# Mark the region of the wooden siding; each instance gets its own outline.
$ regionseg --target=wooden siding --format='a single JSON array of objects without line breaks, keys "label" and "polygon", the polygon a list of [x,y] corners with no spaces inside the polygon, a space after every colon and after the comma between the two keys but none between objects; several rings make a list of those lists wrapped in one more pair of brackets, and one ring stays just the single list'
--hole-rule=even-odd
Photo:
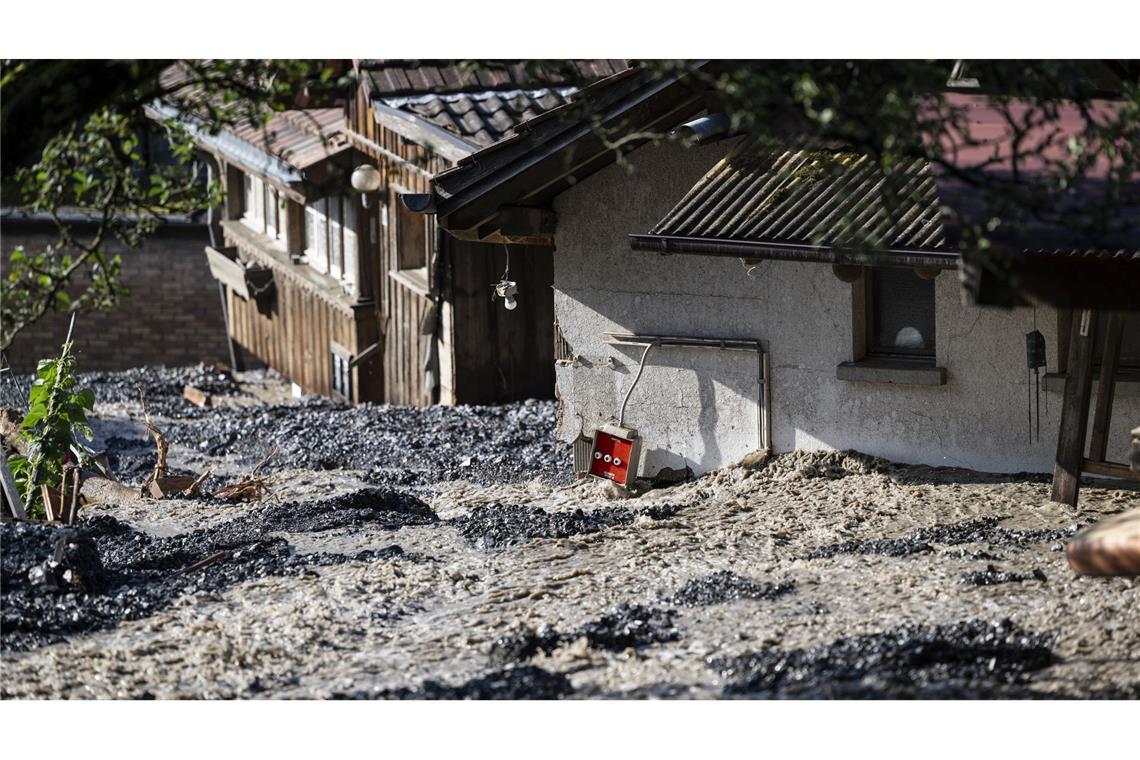
[{"label": "wooden siding", "polygon": [[[356,356],[379,338],[372,303],[353,303],[349,297],[321,286],[318,276],[279,258],[281,254],[256,246],[237,228],[226,224],[227,244],[236,245],[245,257],[252,258],[274,270],[274,292],[259,301],[254,298],[244,299],[232,291],[227,291],[231,335],[244,350],[255,356],[309,393],[332,395],[330,344],[335,341]],[[383,401],[379,359],[372,359],[353,369],[353,402]]]},{"label": "wooden siding", "polygon": [[[439,342],[439,390],[434,396],[425,385],[425,369],[431,336],[421,334],[421,327],[433,304],[429,297],[402,278],[391,276],[397,268],[395,225],[398,192],[428,193],[432,177],[450,166],[448,161],[376,123],[366,96],[359,88],[355,99],[348,104],[347,117],[352,131],[373,145],[358,141],[357,149],[373,158],[384,179],[369,221],[377,231],[372,273],[378,323],[384,342],[382,363],[384,402],[417,405],[436,403],[492,403],[532,397],[553,397],[553,258],[550,249],[517,247],[512,250],[512,276],[520,286],[520,308],[511,313],[490,299],[490,287],[502,273],[503,246],[459,242],[438,232],[435,216],[430,216],[427,235],[431,259],[438,268],[439,309],[434,336]],[[378,205],[388,204],[388,227],[380,227]]]}]

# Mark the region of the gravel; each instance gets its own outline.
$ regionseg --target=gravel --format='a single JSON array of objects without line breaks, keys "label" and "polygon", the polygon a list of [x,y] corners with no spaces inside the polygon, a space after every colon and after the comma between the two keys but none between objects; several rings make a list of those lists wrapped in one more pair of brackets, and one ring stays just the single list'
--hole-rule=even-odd
[{"label": "gravel", "polygon": [[677,514],[683,507],[675,505],[659,505],[637,510],[620,507],[598,507],[568,511],[549,511],[542,508],[494,503],[476,507],[466,514],[448,521],[458,533],[474,547],[484,550],[501,549],[541,538],[562,538],[599,532],[613,527],[632,524],[640,515],[652,520],[664,520]]},{"label": "gravel", "polygon": [[724,695],[754,698],[926,698],[949,699],[978,698],[1022,698],[1033,695],[1028,685],[1030,676],[1053,663],[1053,635],[1023,630],[1008,620],[993,622],[974,620],[935,626],[903,626],[880,633],[842,638],[822,646],[788,651],[766,650],[709,662],[728,681]]},{"label": "gravel", "polygon": [[684,607],[695,607],[726,603],[744,600],[772,600],[792,592],[795,587],[794,581],[785,581],[777,583],[758,582],[740,576],[728,571],[719,571],[703,577],[690,580],[679,590],[669,598],[670,603]]},{"label": "gravel", "polygon": [[1052,542],[1072,537],[1081,526],[1076,524],[1060,529],[1023,530],[997,527],[1006,517],[992,516],[949,525],[916,529],[909,537],[900,539],[849,540],[828,545],[813,550],[804,555],[804,559],[828,558],[843,554],[869,554],[898,557],[933,551],[934,545],[987,544],[992,547],[1012,549],[1022,549],[1039,543]]}]

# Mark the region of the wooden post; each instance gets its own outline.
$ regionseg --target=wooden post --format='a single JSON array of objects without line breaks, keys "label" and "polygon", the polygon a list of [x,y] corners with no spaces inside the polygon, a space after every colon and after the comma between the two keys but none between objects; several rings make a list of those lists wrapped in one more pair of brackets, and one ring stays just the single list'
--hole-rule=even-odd
[{"label": "wooden post", "polygon": [[1075,507],[1077,502],[1081,464],[1086,436],[1092,377],[1093,351],[1096,335],[1096,315],[1091,309],[1074,311],[1070,338],[1066,377],[1056,455],[1051,500]]},{"label": "wooden post", "polygon": [[1114,397],[1115,379],[1119,361],[1122,331],[1122,319],[1120,313],[1112,312],[1107,315],[1104,343],[1104,350],[1100,375],[1097,388],[1097,396],[1092,426],[1089,459],[1099,462],[1106,461],[1107,445]]}]

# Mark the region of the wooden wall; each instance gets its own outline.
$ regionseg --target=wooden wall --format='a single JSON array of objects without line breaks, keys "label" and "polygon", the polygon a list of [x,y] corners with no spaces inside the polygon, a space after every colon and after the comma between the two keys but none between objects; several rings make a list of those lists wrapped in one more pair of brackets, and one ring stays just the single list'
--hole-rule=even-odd
[{"label": "wooden wall", "polygon": [[499,280],[503,273],[506,253],[503,245],[453,241],[455,252],[452,262],[451,295],[454,314],[456,382],[456,396],[464,403],[493,403],[526,398],[552,398],[554,387],[553,253],[551,248],[511,245],[510,276],[518,285],[518,307],[512,311],[505,310],[501,300],[492,300],[490,284]]},{"label": "wooden wall", "polygon": [[[513,247],[511,273],[520,286],[519,308],[511,313],[490,299],[491,285],[499,279],[503,268],[503,247],[462,242],[438,234],[435,216],[429,217],[428,236],[436,266],[440,268],[438,324],[434,336],[439,342],[439,391],[433,396],[424,384],[424,366],[430,339],[419,330],[433,302],[427,296],[389,274],[396,269],[395,227],[397,192],[429,193],[433,176],[449,167],[451,163],[375,123],[364,91],[360,88],[346,109],[350,128],[367,142],[357,142],[357,149],[373,158],[384,178],[370,221],[379,231],[372,253],[377,263],[373,271],[378,327],[385,340],[382,363],[384,401],[397,404],[464,403],[493,403],[532,397],[553,397],[553,269],[550,249]],[[388,228],[378,226],[379,204],[388,204]]]},{"label": "wooden wall", "polygon": [[[243,349],[300,386],[307,393],[332,395],[330,343],[335,341],[356,356],[377,340],[379,336],[372,303],[353,304],[349,298],[316,285],[297,267],[283,263],[228,230],[227,242],[240,248],[245,256],[274,268],[274,292],[260,302],[253,298],[247,300],[228,290],[228,301],[231,335]],[[357,366],[353,373],[353,402],[383,401],[378,358]]]}]

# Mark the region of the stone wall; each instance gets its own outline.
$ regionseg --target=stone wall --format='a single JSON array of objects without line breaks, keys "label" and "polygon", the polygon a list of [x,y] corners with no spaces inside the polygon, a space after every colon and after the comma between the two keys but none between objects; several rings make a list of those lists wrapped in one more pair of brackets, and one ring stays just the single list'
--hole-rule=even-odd
[{"label": "stone wall", "polygon": [[[166,226],[138,251],[120,246],[112,248],[122,256],[122,281],[131,293],[112,311],[82,314],[77,318],[74,336],[79,371],[117,370],[146,365],[181,365],[229,360],[217,283],[210,275],[204,251],[209,239],[206,225],[182,224]],[[56,353],[66,334],[70,316],[52,313],[23,331],[14,343],[8,357],[17,372],[31,371],[39,359]],[[24,220],[5,220],[0,229],[4,259],[16,244],[30,248],[53,240],[52,228],[44,223]]]},{"label": "stone wall", "polygon": [[[1025,333],[1034,328],[1033,310],[985,309],[964,305],[955,272],[944,272],[936,278],[936,360],[947,372],[946,385],[926,386],[838,380],[837,365],[852,359],[852,285],[840,281],[825,264],[768,261],[748,269],[739,259],[684,255],[665,256],[630,250],[629,233],[646,233],[727,149],[725,142],[687,151],[675,146],[646,147],[630,155],[634,170],[614,164],[556,198],[555,308],[558,326],[576,359],[557,366],[557,391],[563,401],[562,436],[568,440],[615,415],[638,366],[641,347],[615,347],[605,342],[605,332],[761,340],[770,351],[773,443],[777,453],[797,449],[852,449],[902,462],[964,467],[992,472],[1051,471],[1060,414],[1060,393],[1050,391],[1042,401],[1041,440],[1028,440]],[[662,467],[690,466],[699,473],[731,463],[757,447],[758,362],[755,354],[661,348],[650,355],[645,372],[630,401],[626,423],[640,429],[644,439],[641,473],[651,475]],[[1118,387],[1108,458],[1127,462],[1128,429],[1140,423],[1140,400],[1134,391]],[[1047,340],[1049,370],[1057,371],[1057,312],[1053,309],[1037,309],[1036,321]]]}]

